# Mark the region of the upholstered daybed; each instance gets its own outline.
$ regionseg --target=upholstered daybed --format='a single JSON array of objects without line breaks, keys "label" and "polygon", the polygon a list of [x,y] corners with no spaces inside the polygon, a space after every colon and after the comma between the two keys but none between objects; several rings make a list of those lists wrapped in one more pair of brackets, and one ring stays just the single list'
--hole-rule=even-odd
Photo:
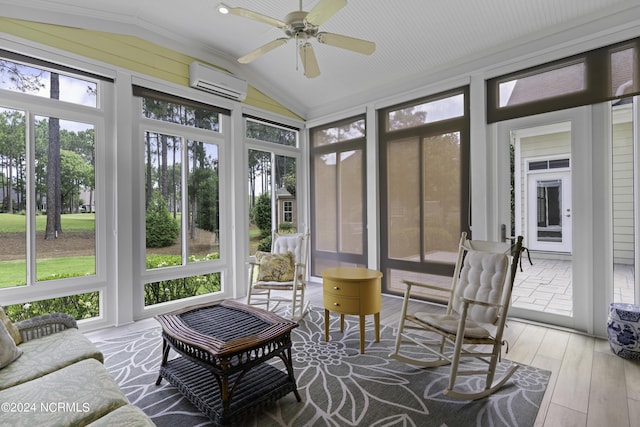
[{"label": "upholstered daybed", "polygon": [[0,307],[0,387],[0,425],[15,426],[154,426],[153,422],[139,408],[130,404],[103,364],[103,355],[94,344],[78,331],[76,321],[70,316],[59,313],[35,317],[26,321],[11,323]]}]

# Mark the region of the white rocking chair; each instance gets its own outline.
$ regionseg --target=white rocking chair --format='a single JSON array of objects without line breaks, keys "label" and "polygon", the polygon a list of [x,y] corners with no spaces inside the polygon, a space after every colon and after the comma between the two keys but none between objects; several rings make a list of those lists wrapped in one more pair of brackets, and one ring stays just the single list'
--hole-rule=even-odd
[{"label": "white rocking chair", "polygon": [[[517,237],[516,244],[466,240],[466,233],[462,233],[446,314],[437,314],[425,312],[407,313],[412,287],[418,287],[439,290],[449,289],[405,280],[406,288],[396,339],[395,348],[390,357],[411,364],[424,367],[451,366],[448,386],[442,391],[445,395],[458,399],[474,400],[488,396],[502,387],[520,365],[511,363],[498,381],[494,380],[504,341],[503,334],[518,262],[522,248],[522,236]],[[455,382],[459,376],[484,375],[484,389],[474,390],[463,389]],[[475,358],[487,364],[487,368],[465,365],[461,359]]]},{"label": "white rocking chair", "polygon": [[291,303],[291,319],[296,320],[302,318],[309,306],[305,302],[306,274],[306,267],[308,255],[309,237],[308,233],[286,234],[273,233],[271,253],[256,252],[256,256],[252,257],[249,263],[249,285],[247,299],[247,305],[261,306],[267,310],[274,311],[279,307],[280,303],[285,302]]}]

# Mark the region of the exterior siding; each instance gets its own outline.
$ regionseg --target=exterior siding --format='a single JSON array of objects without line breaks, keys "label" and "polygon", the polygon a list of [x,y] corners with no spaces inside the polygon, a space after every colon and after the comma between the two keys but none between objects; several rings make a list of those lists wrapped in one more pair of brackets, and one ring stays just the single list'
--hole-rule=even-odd
[{"label": "exterior siding", "polygon": [[633,170],[633,133],[631,122],[614,123],[613,130],[612,164],[613,184],[613,209],[614,263],[633,264],[634,260],[634,237]]},{"label": "exterior siding", "polygon": [[[613,124],[612,153],[613,237],[614,263],[627,264],[634,264],[634,208],[633,199],[634,195],[633,182],[633,135],[631,122],[627,121]],[[521,206],[526,206],[526,159],[531,158],[547,158],[569,156],[571,152],[569,131],[552,134],[522,138],[520,142],[520,167],[523,172],[519,184],[521,198],[520,199]],[[523,224],[523,232],[526,232],[526,219],[524,209],[522,209],[521,224]]]}]

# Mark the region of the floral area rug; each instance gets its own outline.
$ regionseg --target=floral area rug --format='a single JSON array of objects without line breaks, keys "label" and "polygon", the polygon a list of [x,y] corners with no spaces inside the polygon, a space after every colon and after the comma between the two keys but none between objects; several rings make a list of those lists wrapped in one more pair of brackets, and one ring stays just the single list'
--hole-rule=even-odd
[{"label": "floral area rug", "polygon": [[[449,368],[420,369],[387,357],[394,345],[394,328],[381,326],[381,340],[377,343],[373,341],[372,319],[367,319],[365,354],[359,354],[359,325],[357,316],[346,316],[344,333],[339,331],[339,316],[331,313],[330,342],[325,342],[323,310],[315,308],[309,310],[292,334],[294,371],[302,401],[298,402],[292,392],[274,403],[258,415],[246,419],[242,426],[426,426],[450,427],[467,426],[532,426],[534,422],[550,376],[550,372],[527,366],[520,367],[507,383],[497,393],[477,401],[457,401],[443,396],[442,391],[447,383]],[[176,388],[164,380],[159,386],[155,386],[161,358],[161,329],[157,327],[132,335],[96,342],[105,356],[105,364],[131,402],[141,408],[159,426],[209,426],[213,424],[183,397]],[[479,379],[472,377],[465,377],[469,386],[480,386]],[[273,364],[283,364],[277,357]]]}]

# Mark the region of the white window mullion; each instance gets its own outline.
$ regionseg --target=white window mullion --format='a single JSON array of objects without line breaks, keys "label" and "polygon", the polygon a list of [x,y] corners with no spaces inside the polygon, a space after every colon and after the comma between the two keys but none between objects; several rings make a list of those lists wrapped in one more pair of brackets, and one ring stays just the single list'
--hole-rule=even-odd
[{"label": "white window mullion", "polygon": [[181,220],[181,247],[182,265],[186,266],[188,262],[188,250],[189,228],[189,222],[188,187],[189,156],[188,143],[189,139],[183,136],[181,139],[181,158],[182,162],[181,173],[181,207],[182,211]]},{"label": "white window mullion", "polygon": [[26,280],[27,286],[32,285],[36,283],[36,229],[35,182],[35,116],[30,110],[25,113],[25,133],[27,182],[28,194],[26,209],[26,255]]}]

